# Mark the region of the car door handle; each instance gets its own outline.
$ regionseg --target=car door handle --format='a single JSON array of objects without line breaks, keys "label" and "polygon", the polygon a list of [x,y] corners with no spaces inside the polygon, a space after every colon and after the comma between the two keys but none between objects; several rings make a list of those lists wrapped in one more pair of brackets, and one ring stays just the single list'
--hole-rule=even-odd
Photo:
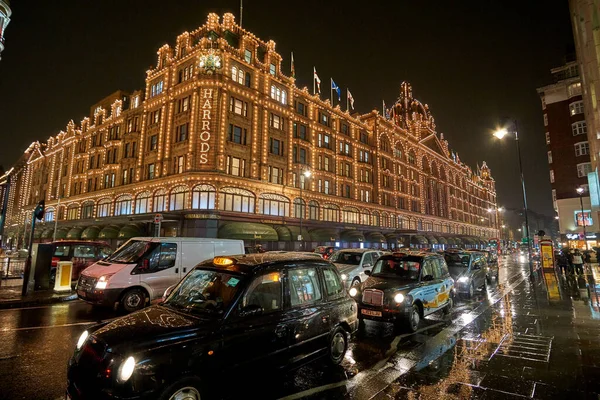
[{"label": "car door handle", "polygon": [[183,273],[186,273],[186,267],[183,268]]},{"label": "car door handle", "polygon": [[285,333],[286,335],[288,329],[286,325],[281,325],[276,327],[275,332],[276,336],[280,338],[285,336]]},{"label": "car door handle", "polygon": [[328,316],[330,315],[323,315],[322,317],[322,321],[323,323],[327,323],[328,322],[330,317]]},{"label": "car door handle", "polygon": [[177,267],[175,270],[175,273],[179,273],[179,269]]}]

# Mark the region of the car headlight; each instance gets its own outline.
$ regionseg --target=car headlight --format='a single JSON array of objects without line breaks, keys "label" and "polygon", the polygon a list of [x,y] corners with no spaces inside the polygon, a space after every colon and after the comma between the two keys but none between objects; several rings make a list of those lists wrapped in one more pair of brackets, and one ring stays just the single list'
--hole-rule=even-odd
[{"label": "car headlight", "polygon": [[106,289],[107,285],[108,285],[108,281],[110,277],[109,275],[104,275],[106,276],[101,276],[98,280],[95,286],[96,289]]},{"label": "car headlight", "polygon": [[88,331],[86,330],[81,334],[79,338],[76,346],[77,350],[80,350],[87,339],[89,335]]},{"label": "car headlight", "polygon": [[464,283],[469,281],[469,277],[463,276],[462,278],[461,276],[458,280],[458,282]]},{"label": "car headlight", "polygon": [[124,382],[125,382],[132,376],[135,366],[135,359],[131,356],[130,356],[122,363],[119,369],[118,377],[119,381]]},{"label": "car headlight", "polygon": [[350,288],[349,292],[350,296],[355,297],[357,295],[358,291],[355,287],[351,287],[353,288]]},{"label": "car headlight", "polygon": [[341,274],[341,278],[344,282],[345,281],[348,279],[348,276],[345,274]]},{"label": "car headlight", "polygon": [[401,293],[397,293],[394,297],[394,301],[397,303],[402,303],[404,300],[404,295]]}]

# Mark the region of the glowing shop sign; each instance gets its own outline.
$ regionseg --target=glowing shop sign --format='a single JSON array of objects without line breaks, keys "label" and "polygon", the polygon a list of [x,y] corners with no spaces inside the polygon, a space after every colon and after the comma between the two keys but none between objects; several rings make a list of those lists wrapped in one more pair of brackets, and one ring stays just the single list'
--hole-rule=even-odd
[{"label": "glowing shop sign", "polygon": [[202,89],[201,126],[199,137],[200,141],[200,164],[204,164],[208,163],[208,153],[210,149],[209,141],[211,137],[210,130],[210,126],[212,118],[211,112],[212,108],[213,88]]}]

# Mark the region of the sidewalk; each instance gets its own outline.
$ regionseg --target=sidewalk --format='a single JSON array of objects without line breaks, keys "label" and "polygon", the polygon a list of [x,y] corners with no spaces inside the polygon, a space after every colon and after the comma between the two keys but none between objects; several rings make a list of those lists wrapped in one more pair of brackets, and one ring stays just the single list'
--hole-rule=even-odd
[{"label": "sidewalk", "polygon": [[586,276],[563,276],[547,270],[543,273],[539,270],[535,272],[535,284],[525,279],[510,290],[485,312],[476,318],[469,327],[446,341],[452,349],[430,363],[413,368],[394,382],[376,399],[435,399],[440,398],[457,399],[470,398],[503,399],[533,398],[538,399],[593,398],[598,400],[600,392],[600,285],[596,288],[596,282],[600,282],[600,268],[595,264],[586,269]]},{"label": "sidewalk", "polygon": [[26,296],[22,296],[21,293],[22,288],[19,286],[4,286],[0,286],[0,309],[28,307],[58,303],[69,301],[76,300],[77,296],[74,291],[63,293],[56,293],[52,290],[39,291],[35,291]]}]

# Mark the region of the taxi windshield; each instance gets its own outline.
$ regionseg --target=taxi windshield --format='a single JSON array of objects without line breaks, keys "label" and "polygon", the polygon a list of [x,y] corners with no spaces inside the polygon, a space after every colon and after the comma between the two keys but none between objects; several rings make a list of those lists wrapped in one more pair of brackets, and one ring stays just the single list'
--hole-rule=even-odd
[{"label": "taxi windshield", "polygon": [[333,254],[330,259],[331,262],[336,263],[354,265],[360,265],[362,257],[362,253],[358,253],[338,251]]},{"label": "taxi windshield", "polygon": [[418,280],[421,267],[421,258],[415,257],[402,257],[404,258],[379,259],[373,268],[371,275],[377,277],[388,277],[409,280]]},{"label": "taxi windshield", "polygon": [[446,262],[449,268],[450,267],[455,267],[468,268],[470,264],[470,256],[467,254],[452,254],[446,253],[444,256]]},{"label": "taxi windshield", "polygon": [[210,270],[198,269],[194,269],[186,277],[171,293],[163,305],[193,314],[204,314],[221,315],[231,306],[241,286],[242,277],[237,275]]}]

